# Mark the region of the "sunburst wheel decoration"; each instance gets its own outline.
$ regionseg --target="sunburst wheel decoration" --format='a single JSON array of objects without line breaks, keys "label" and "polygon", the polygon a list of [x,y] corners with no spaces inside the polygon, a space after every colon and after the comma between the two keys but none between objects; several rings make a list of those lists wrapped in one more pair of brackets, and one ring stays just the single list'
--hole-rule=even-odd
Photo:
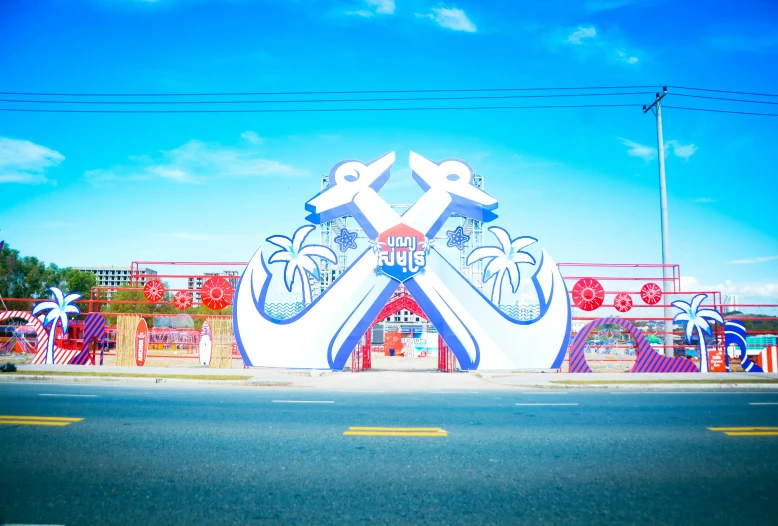
[{"label": "sunburst wheel decoration", "polygon": [[206,307],[212,310],[220,310],[231,304],[233,295],[233,290],[230,284],[225,278],[219,277],[214,277],[207,280],[203,285],[201,291],[201,301]]},{"label": "sunburst wheel decoration", "polygon": [[185,310],[192,306],[192,297],[188,292],[180,291],[175,294],[173,301],[175,307],[179,310]]},{"label": "sunburst wheel decoration", "polygon": [[164,295],[165,289],[163,283],[157,280],[152,280],[147,282],[144,286],[143,291],[144,297],[150,302],[155,303],[161,300]]},{"label": "sunburst wheel decoration", "polygon": [[572,290],[572,298],[575,305],[579,308],[585,311],[592,311],[597,309],[603,304],[605,293],[603,287],[597,280],[590,278],[584,278],[577,281]]},{"label": "sunburst wheel decoration", "polygon": [[653,305],[658,304],[662,297],[662,292],[660,288],[657,284],[653,283],[646,283],[641,289],[640,295],[642,300],[649,305]]},{"label": "sunburst wheel decoration", "polygon": [[614,300],[614,305],[615,309],[619,312],[625,313],[632,309],[633,303],[631,297],[627,294],[619,293],[621,294],[617,294]]}]

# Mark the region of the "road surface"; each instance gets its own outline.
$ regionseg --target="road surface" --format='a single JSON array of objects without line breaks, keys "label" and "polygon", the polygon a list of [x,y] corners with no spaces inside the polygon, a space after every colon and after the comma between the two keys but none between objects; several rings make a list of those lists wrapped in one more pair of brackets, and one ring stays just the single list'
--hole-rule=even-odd
[{"label": "road surface", "polygon": [[716,392],[522,391],[438,393],[323,392],[300,389],[139,387],[24,383],[0,385],[0,523],[53,524],[471,524],[778,524],[778,392]]}]

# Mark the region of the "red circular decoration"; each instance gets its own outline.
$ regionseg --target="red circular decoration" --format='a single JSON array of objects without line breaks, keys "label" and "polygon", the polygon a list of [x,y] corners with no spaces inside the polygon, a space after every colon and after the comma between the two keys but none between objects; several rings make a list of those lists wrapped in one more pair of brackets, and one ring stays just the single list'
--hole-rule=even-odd
[{"label": "red circular decoration", "polygon": [[662,297],[662,292],[659,286],[654,283],[646,283],[641,289],[640,295],[642,300],[649,305],[653,305],[658,304]]},{"label": "red circular decoration", "polygon": [[624,313],[628,312],[632,308],[633,304],[632,298],[627,294],[619,293],[621,294],[617,294],[614,300],[614,306],[617,311]]},{"label": "red circular decoration", "polygon": [[174,299],[173,298],[174,306],[179,310],[185,310],[192,306],[192,297],[188,292],[180,291],[175,294]]},{"label": "red circular decoration", "polygon": [[572,290],[572,299],[577,307],[585,311],[592,311],[597,309],[603,304],[605,293],[603,287],[597,280],[589,278],[584,278],[577,281]]},{"label": "red circular decoration", "polygon": [[163,283],[157,280],[152,280],[147,282],[144,286],[143,291],[144,297],[150,302],[155,303],[161,300],[164,295],[165,289]]},{"label": "red circular decoration", "polygon": [[220,310],[232,303],[233,290],[229,282],[224,277],[214,277],[208,279],[203,285],[201,291],[201,301],[207,307],[212,310]]}]

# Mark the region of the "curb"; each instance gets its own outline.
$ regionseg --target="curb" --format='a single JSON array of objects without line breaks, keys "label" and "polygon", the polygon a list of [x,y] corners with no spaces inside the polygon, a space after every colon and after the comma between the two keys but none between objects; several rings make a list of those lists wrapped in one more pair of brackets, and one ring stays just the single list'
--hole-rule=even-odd
[{"label": "curb", "polygon": [[117,383],[138,384],[209,385],[242,386],[255,387],[291,387],[295,386],[294,382],[286,382],[255,380],[200,380],[162,377],[158,378],[110,376],[99,377],[81,376],[64,376],[27,374],[23,375],[14,374],[0,376],[0,383],[24,382],[28,381],[32,382],[69,383]]}]

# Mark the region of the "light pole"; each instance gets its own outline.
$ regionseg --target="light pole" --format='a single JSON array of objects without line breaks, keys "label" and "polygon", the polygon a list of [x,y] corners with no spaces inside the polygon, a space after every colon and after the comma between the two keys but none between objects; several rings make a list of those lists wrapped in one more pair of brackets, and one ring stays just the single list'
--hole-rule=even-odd
[{"label": "light pole", "polygon": [[644,114],[656,107],[655,111],[657,126],[658,158],[659,166],[660,204],[661,237],[662,241],[663,285],[663,300],[666,305],[664,309],[665,327],[665,342],[664,346],[665,356],[673,357],[673,334],[672,310],[669,304],[668,294],[672,292],[671,287],[673,276],[670,268],[667,202],[664,150],[661,109],[661,100],[668,94],[666,85],[661,94],[657,93],[655,100],[650,106],[643,105]]}]

